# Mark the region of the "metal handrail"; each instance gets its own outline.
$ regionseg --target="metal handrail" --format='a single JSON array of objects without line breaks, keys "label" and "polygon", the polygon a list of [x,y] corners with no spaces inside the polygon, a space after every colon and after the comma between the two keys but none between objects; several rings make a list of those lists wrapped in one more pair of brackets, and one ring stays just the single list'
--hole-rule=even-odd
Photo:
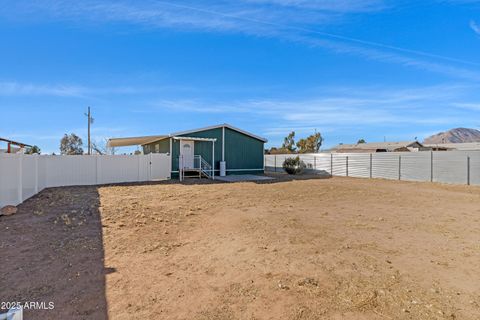
[{"label": "metal handrail", "polygon": [[[193,168],[190,169],[195,169],[200,170],[201,174],[203,174],[209,178],[212,178],[213,172],[212,167],[213,166],[206,161],[206,160],[201,157],[201,155],[194,155]],[[179,155],[179,167],[180,181],[182,181],[184,177],[185,172],[184,171],[183,157]]]},{"label": "metal handrail", "polygon": [[200,168],[205,175],[209,177],[211,177],[212,166],[200,156],[199,155],[200,163]]}]

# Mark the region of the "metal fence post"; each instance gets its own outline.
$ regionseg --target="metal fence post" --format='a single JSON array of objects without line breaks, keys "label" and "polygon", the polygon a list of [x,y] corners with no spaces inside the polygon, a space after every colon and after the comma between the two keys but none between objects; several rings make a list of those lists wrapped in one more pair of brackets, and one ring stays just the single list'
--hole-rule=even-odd
[{"label": "metal fence post", "polygon": [[470,156],[467,156],[467,185],[470,185]]},{"label": "metal fence post", "polygon": [[316,170],[316,156],[314,156],[314,170]]},{"label": "metal fence post", "polygon": [[433,176],[434,172],[433,163],[433,151],[431,151],[431,160],[430,158],[431,166],[431,176],[430,181],[433,182]]},{"label": "metal fence post", "polygon": [[346,156],[346,175],[348,178],[349,174],[349,158],[350,157]]},{"label": "metal fence post", "polygon": [[374,154],[370,153],[370,170],[369,175],[371,179],[373,176],[373,155]]},{"label": "metal fence post", "polygon": [[331,169],[330,173],[333,178],[333,153],[331,153],[331,160],[330,169]]},{"label": "metal fence post", "polygon": [[277,157],[278,156],[274,155],[274,172],[278,171],[277,170]]},{"label": "metal fence post", "polygon": [[399,167],[398,176],[398,180],[401,180],[401,155],[399,155]]}]

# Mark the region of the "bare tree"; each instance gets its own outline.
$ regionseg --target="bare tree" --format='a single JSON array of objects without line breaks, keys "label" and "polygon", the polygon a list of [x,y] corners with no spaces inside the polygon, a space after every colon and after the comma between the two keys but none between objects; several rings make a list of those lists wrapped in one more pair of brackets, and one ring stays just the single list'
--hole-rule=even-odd
[{"label": "bare tree", "polygon": [[108,144],[108,139],[104,139],[100,141],[93,141],[92,143],[92,147],[93,151],[100,155],[115,155],[116,151],[116,148],[114,147],[109,147]]}]

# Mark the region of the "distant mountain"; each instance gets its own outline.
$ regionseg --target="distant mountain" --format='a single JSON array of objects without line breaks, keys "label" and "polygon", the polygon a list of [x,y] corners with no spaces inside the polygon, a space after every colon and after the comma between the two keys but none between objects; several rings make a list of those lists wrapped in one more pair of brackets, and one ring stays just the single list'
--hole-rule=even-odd
[{"label": "distant mountain", "polygon": [[456,128],[445,132],[441,132],[437,134],[431,136],[425,139],[423,143],[427,144],[456,143],[475,142],[480,142],[480,131],[475,129],[463,128]]}]

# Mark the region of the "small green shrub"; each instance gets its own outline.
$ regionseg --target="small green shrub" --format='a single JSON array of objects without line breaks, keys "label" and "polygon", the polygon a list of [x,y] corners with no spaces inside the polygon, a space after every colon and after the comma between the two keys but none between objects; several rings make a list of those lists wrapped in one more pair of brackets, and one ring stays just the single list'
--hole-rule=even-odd
[{"label": "small green shrub", "polygon": [[294,158],[287,158],[283,163],[283,169],[289,174],[299,174],[303,172],[303,171],[306,167],[305,163],[301,160],[299,156],[298,156]]}]

